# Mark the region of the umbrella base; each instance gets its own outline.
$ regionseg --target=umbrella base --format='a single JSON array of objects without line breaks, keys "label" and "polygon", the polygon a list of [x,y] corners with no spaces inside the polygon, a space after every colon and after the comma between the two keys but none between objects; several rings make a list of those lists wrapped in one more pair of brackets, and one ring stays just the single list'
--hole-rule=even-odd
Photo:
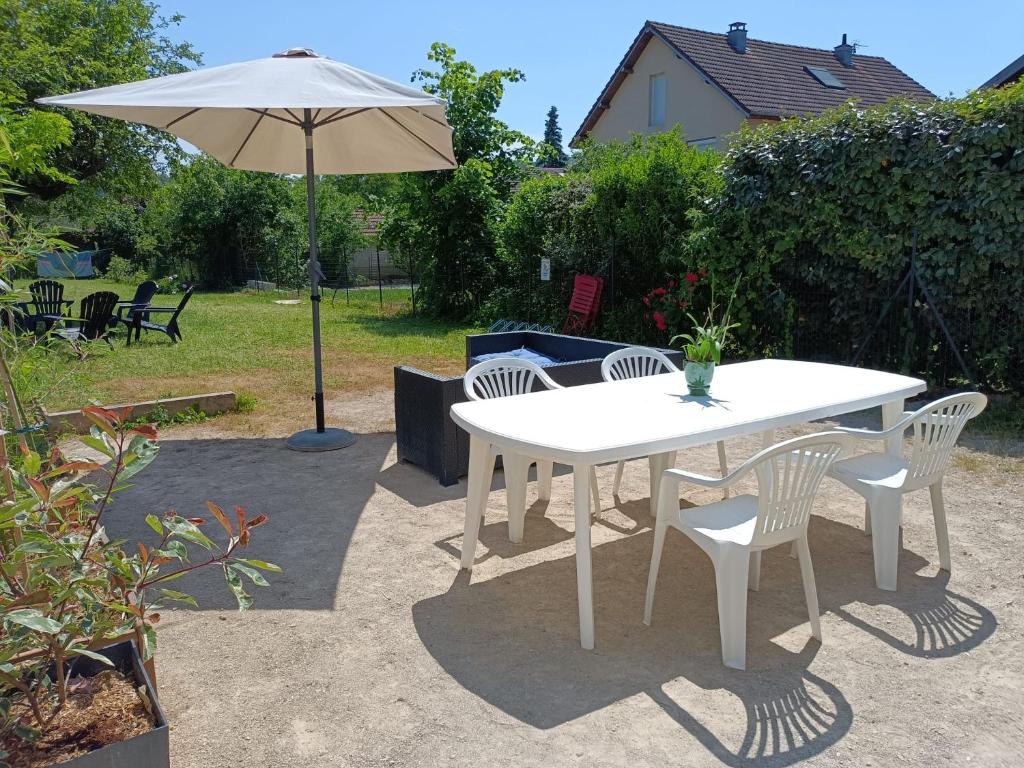
[{"label": "umbrella base", "polygon": [[319,432],[315,429],[309,429],[298,432],[292,435],[285,441],[288,448],[299,451],[316,452],[335,450],[350,446],[355,443],[356,437],[349,431],[337,428],[328,428],[323,432]]}]

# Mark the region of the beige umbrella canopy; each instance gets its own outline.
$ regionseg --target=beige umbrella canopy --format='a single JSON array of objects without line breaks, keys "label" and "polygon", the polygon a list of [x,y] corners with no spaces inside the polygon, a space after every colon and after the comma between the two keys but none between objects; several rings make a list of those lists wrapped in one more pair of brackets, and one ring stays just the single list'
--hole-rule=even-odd
[{"label": "beige umbrella canopy", "polygon": [[348,446],[355,440],[347,430],[325,428],[320,343],[318,279],[321,275],[317,258],[314,183],[314,174],[362,174],[435,170],[456,168],[450,128],[445,117],[444,100],[319,55],[308,49],[294,48],[269,58],[187,72],[153,79],[40,99],[39,103],[70,108],[159,128],[186,140],[231,168],[306,175],[310,234],[310,270],[313,325],[316,428],[292,435],[287,444],[301,450],[326,450]]}]

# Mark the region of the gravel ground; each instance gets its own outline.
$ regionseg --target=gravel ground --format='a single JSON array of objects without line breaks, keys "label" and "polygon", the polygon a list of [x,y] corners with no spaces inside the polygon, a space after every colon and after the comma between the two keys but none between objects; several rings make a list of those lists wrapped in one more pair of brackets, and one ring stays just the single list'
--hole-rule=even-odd
[{"label": "gravel ground", "polygon": [[[177,768],[244,766],[586,766],[707,765],[751,766],[1020,765],[1024,762],[1024,662],[1020,528],[1024,467],[1017,443],[960,448],[945,483],[954,572],[940,572],[926,491],[907,497],[898,593],[876,590],[861,500],[836,482],[826,482],[809,532],[823,617],[823,644],[811,639],[797,563],[783,547],[765,553],[760,592],[749,596],[747,672],[729,670],[721,665],[713,573],[708,559],[681,534],[669,532],[651,628],[640,623],[652,537],[645,462],[628,463],[619,501],[610,497],[613,466],[598,469],[606,513],[593,527],[596,651],[579,649],[570,474],[556,475],[552,501],[530,507],[522,546],[508,543],[501,473],[496,474],[473,577],[459,571],[465,485],[444,489],[417,468],[396,463],[393,433],[363,434],[353,448],[326,454],[290,453],[277,438],[215,438],[215,422],[165,439],[159,459],[121,495],[108,526],[114,537],[146,536],[143,514],[174,507],[184,514],[204,514],[206,499],[271,515],[254,540],[252,556],[278,562],[286,571],[257,593],[255,609],[240,615],[215,572],[177,582],[198,597],[201,608],[165,611],[157,657],[161,697],[171,720],[172,764]],[[718,463],[712,448],[680,453],[678,465],[713,473]],[[733,465],[759,447],[750,438],[728,444]],[[691,502],[709,501],[709,493],[686,493]]]}]

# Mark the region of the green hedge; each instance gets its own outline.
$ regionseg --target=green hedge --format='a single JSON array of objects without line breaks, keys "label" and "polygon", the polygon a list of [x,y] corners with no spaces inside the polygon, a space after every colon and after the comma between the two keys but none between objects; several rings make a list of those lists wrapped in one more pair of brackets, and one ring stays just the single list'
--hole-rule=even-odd
[{"label": "green hedge", "polygon": [[764,319],[761,345],[788,347],[799,356],[850,360],[876,325],[900,278],[905,274],[916,241],[916,267],[934,305],[917,292],[908,308],[902,292],[865,351],[865,361],[955,383],[958,371],[950,369],[952,354],[930,307],[938,308],[979,382],[993,389],[1019,389],[1024,367],[1022,306],[1024,286],[1024,84],[1009,89],[975,92],[964,98],[923,105],[897,101],[868,110],[849,106],[813,119],[789,121],[740,134],[723,164],[724,189],[710,208],[714,229],[707,244],[710,252],[746,258],[760,265],[778,300],[757,308]]},{"label": "green hedge", "polygon": [[[586,150],[571,174],[525,183],[511,202],[499,238],[507,287],[494,295],[491,315],[557,321],[564,317],[573,273],[600,273],[614,281],[614,305],[605,304],[600,334],[629,341],[664,342],[675,329],[658,332],[645,317],[644,295],[691,269],[708,268],[720,286],[738,282],[734,311],[742,324],[732,353],[743,356],[782,355],[850,362],[859,354],[866,364],[928,376],[935,384],[956,385],[964,379],[932,309],[939,311],[978,382],[990,389],[1023,391],[1024,368],[1024,84],[921,105],[900,101],[869,109],[847,106],[818,117],[744,130],[724,157],[687,148],[679,132]],[[889,303],[906,271],[916,242],[916,268],[929,294],[903,292]],[[541,254],[552,258],[553,283],[539,285],[534,276]]]},{"label": "green hedge", "polygon": [[[562,177],[549,176],[525,182],[509,203],[499,233],[499,254],[504,272],[487,308],[490,316],[561,324],[565,320],[574,275],[581,273],[601,275],[607,283],[600,332],[609,337],[655,340],[653,324],[644,321],[638,306],[639,297],[685,269],[692,239],[703,231],[706,201],[721,188],[720,157],[688,147],[678,133],[671,132],[648,138],[637,137],[625,144],[592,145],[584,150],[571,172]],[[551,259],[552,281],[543,284],[538,278],[541,257]]]}]

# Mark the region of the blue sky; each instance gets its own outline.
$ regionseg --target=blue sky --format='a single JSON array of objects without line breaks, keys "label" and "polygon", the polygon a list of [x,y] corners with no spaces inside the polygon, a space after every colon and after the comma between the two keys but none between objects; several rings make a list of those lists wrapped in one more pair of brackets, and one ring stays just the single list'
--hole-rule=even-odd
[{"label": "blue sky", "polygon": [[265,56],[290,46],[307,46],[331,57],[405,83],[413,70],[426,64],[425,55],[432,41],[445,41],[480,69],[516,67],[526,72],[526,81],[509,87],[499,115],[513,127],[539,138],[549,105],[557,105],[567,143],[646,19],[725,33],[729,21],[746,21],[750,37],[830,49],[845,31],[868,54],[887,58],[938,95],[959,95],[982,83],[1024,52],[1019,32],[1024,22],[1024,4],[1019,0],[975,0],[969,3],[940,0],[861,0],[843,3],[786,1],[689,3],[679,1],[625,2],[533,0],[514,2],[352,2],[348,0],[166,0],[160,4],[164,13],[180,12],[187,17],[174,36],[190,41],[203,55],[204,65],[215,65]]}]

